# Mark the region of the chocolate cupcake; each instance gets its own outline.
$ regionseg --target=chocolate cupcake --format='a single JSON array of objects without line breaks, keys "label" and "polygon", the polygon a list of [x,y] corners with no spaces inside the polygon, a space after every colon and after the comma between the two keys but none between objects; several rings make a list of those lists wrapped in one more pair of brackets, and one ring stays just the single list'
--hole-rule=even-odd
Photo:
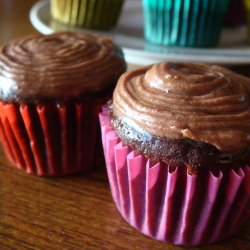
[{"label": "chocolate cupcake", "polygon": [[122,51],[116,46],[112,42],[109,38],[81,33],[68,33],[57,33],[47,36],[40,35],[32,36],[11,42],[1,47],[0,54],[0,136],[3,147],[10,161],[18,168],[30,173],[38,175],[64,175],[83,171],[95,166],[99,157],[98,139],[98,114],[101,103],[109,99],[118,78],[126,69]]},{"label": "chocolate cupcake", "polygon": [[112,194],[117,207],[124,218],[134,227],[143,233],[155,239],[179,245],[196,245],[212,243],[223,239],[236,232],[249,217],[250,199],[250,170],[249,166],[250,156],[250,113],[249,109],[250,95],[250,79],[241,76],[223,67],[202,64],[174,63],[168,62],[142,68],[124,74],[119,80],[113,96],[113,102],[100,115],[100,119],[105,157]]}]

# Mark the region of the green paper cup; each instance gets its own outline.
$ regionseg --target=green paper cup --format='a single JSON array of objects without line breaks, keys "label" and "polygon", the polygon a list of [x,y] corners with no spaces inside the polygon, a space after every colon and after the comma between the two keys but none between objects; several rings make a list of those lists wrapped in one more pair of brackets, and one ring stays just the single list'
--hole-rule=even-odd
[{"label": "green paper cup", "polygon": [[51,14],[53,18],[57,21],[67,25],[87,28],[90,29],[107,30],[113,28],[116,24],[118,20],[123,4],[123,0],[51,0]]}]

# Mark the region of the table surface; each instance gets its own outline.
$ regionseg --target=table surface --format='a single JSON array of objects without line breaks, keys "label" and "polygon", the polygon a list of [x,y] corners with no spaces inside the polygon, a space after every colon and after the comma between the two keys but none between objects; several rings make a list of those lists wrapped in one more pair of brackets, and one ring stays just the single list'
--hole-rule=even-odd
[{"label": "table surface", "polygon": [[[184,248],[170,245],[155,241],[141,234],[128,225],[122,218],[118,212],[112,200],[109,188],[105,167],[101,166],[95,171],[89,172],[82,175],[57,178],[47,178],[31,176],[15,169],[6,159],[4,153],[0,149],[0,249],[122,249],[164,249],[175,250]],[[4,43],[14,38],[37,33],[33,28],[29,22],[28,15],[30,8],[35,1],[33,0],[0,0],[0,43]],[[250,221],[237,234],[229,239],[214,245],[188,249],[234,250],[233,249],[243,250],[250,249]]]}]

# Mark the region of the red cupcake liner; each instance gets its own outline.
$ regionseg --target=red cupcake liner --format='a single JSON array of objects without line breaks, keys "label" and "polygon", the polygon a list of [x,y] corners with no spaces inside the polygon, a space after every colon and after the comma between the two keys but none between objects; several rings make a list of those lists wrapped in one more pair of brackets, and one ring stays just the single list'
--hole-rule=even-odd
[{"label": "red cupcake liner", "polygon": [[82,103],[69,102],[64,104],[51,103],[38,105],[32,104],[28,104],[8,103],[0,102],[0,138],[5,152],[8,158],[17,168],[32,174],[49,176],[58,175],[66,175],[84,171],[97,165],[101,160],[101,150],[99,134],[98,114],[100,110],[100,100],[96,98],[90,97],[85,99]]},{"label": "red cupcake liner", "polygon": [[230,169],[220,172],[217,177],[209,170],[200,171],[197,175],[190,175],[185,166],[176,166],[176,170],[172,171],[167,164],[160,162],[152,166],[150,161],[142,155],[138,154],[129,147],[123,144],[112,128],[109,120],[107,108],[104,107],[103,112],[99,114],[102,134],[102,139],[109,181],[114,202],[121,214],[128,223],[144,234],[158,240],[171,243],[177,245],[184,245],[189,246],[213,243],[228,237],[239,230],[243,223],[249,218],[250,212],[250,166],[239,167],[237,171]]}]

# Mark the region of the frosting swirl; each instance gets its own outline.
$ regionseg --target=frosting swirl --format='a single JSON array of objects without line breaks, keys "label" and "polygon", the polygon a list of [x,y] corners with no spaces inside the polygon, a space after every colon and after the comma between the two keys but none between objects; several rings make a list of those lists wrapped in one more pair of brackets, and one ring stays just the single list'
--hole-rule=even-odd
[{"label": "frosting swirl", "polygon": [[61,32],[46,36],[41,35],[31,36],[12,42],[0,48],[0,99],[9,100],[18,99],[27,99],[36,96],[49,98],[53,98],[73,96],[78,96],[89,91],[93,92],[102,90],[114,85],[121,73],[125,72],[126,66],[122,51],[112,43],[111,39],[101,36],[96,36],[84,33]]},{"label": "frosting swirl", "polygon": [[225,152],[232,152],[236,150],[240,150],[250,145],[250,80],[231,71],[225,68],[213,65],[182,63],[162,63],[125,73],[119,80],[113,96],[113,112],[115,116],[123,119],[136,128],[144,130],[152,135],[176,139],[189,139],[214,145],[219,150]]}]

